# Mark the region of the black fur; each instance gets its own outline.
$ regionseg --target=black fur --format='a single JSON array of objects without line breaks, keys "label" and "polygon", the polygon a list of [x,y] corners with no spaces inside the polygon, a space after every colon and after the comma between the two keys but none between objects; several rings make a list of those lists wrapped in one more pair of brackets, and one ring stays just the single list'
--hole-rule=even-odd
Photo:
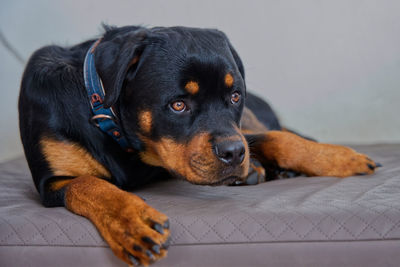
[{"label": "black fur", "polygon": [[[107,27],[102,39],[95,52],[96,68],[103,82],[106,92],[105,105],[114,107],[117,112],[123,132],[134,149],[135,153],[127,153],[113,140],[88,121],[92,116],[88,97],[84,85],[82,69],[85,54],[95,39],[71,47],[47,46],[40,49],[33,54],[28,63],[22,79],[19,103],[19,111],[21,138],[36,187],[45,206],[63,206],[63,190],[53,192],[47,188],[50,182],[60,178],[53,175],[39,145],[41,138],[50,137],[59,140],[67,140],[77,143],[85,149],[112,173],[112,182],[122,188],[136,186],[145,183],[164,172],[161,168],[150,166],[141,161],[138,152],[144,149],[143,143],[138,137],[139,130],[137,114],[140,110],[151,109],[154,118],[163,123],[155,123],[151,133],[151,139],[156,140],[167,135],[178,141],[184,141],[200,131],[210,132],[214,136],[230,135],[233,130],[232,123],[238,125],[245,104],[244,98],[237,106],[229,105],[230,95],[234,90],[246,95],[245,76],[242,62],[225,35],[219,31],[179,27],[150,29],[134,26],[117,28]],[[251,109],[256,110],[256,115],[269,129],[280,129],[279,122],[268,104],[248,93],[246,105]],[[191,106],[190,110],[178,115],[171,112],[168,102],[182,98]],[[185,81],[193,79],[199,82],[201,89],[195,97],[189,97],[182,89]],[[228,71],[236,78],[233,89],[226,89],[221,82]],[[139,61],[135,65],[130,64],[135,56],[140,56]]]}]

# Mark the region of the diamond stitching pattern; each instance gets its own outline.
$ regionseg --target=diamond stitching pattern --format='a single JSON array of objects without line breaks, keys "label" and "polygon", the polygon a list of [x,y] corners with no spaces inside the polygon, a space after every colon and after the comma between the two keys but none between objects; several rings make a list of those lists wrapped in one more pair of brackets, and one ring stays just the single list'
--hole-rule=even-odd
[{"label": "diamond stitching pattern", "polygon": [[[194,186],[183,182],[169,181],[147,187],[136,193],[146,199],[149,204],[169,215],[171,222],[172,244],[192,244],[250,242],[359,240],[400,239],[400,169],[397,165],[400,161],[400,145],[391,152],[392,157],[386,156],[383,161],[379,159],[379,152],[368,152],[371,156],[386,165],[377,175],[359,178],[340,179],[330,178],[300,178],[276,181],[249,187],[208,187]],[[92,224],[84,218],[73,214],[62,208],[47,209],[41,206],[29,176],[26,164],[22,160],[0,165],[0,245],[42,245],[65,246],[107,246]]]}]

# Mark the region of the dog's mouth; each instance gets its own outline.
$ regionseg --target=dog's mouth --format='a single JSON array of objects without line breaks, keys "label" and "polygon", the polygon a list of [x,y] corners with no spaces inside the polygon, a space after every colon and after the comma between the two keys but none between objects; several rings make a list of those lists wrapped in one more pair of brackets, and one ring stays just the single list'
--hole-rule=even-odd
[{"label": "dog's mouth", "polygon": [[164,167],[173,177],[181,178],[193,184],[206,185],[223,185],[232,184],[243,179],[248,174],[249,160],[248,151],[242,163],[238,164],[229,164],[223,161],[216,156],[212,149],[212,145],[210,142],[210,135],[206,133],[201,133],[193,137],[189,143],[178,143],[174,140],[170,138],[163,138],[158,141],[153,141],[147,138],[142,137],[147,149],[140,154],[142,161],[150,165]]},{"label": "dog's mouth", "polygon": [[233,184],[237,181],[244,181],[243,175],[246,174],[246,163],[236,166],[225,166],[218,161],[214,156],[207,158],[202,155],[195,155],[190,158],[188,165],[189,175],[184,178],[194,184],[215,186],[220,185],[228,185]]},{"label": "dog's mouth", "polygon": [[227,185],[231,185],[236,183],[237,182],[243,182],[243,178],[236,176],[230,176],[225,178],[224,178],[216,182],[208,184],[208,185],[212,186]]},{"label": "dog's mouth", "polygon": [[203,177],[197,177],[197,179],[191,179],[175,171],[171,170],[168,172],[174,177],[179,179],[184,180],[196,185],[221,186],[219,185],[234,185],[238,183],[240,183],[239,184],[244,182],[244,178],[239,176],[233,175],[219,179],[218,180],[214,178],[212,179],[206,179]]}]

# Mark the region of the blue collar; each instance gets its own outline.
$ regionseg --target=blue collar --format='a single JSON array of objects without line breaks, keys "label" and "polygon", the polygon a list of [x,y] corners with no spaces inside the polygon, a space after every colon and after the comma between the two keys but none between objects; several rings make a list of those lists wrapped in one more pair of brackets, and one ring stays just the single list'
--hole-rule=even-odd
[{"label": "blue collar", "polygon": [[94,56],[94,51],[102,39],[99,39],[90,47],[86,54],[83,67],[84,79],[85,85],[91,106],[93,117],[89,120],[93,123],[100,129],[114,139],[124,150],[128,152],[132,152],[132,150],[118,123],[118,119],[114,112],[112,108],[104,108],[103,103],[105,93],[102,82],[97,72],[95,67]]}]

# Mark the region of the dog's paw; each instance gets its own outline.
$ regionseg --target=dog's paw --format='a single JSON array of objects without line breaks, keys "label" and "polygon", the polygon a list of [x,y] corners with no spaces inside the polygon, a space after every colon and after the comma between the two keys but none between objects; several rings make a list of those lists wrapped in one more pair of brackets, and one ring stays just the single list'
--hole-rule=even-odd
[{"label": "dog's paw", "polygon": [[245,182],[245,184],[249,185],[253,185],[261,183],[266,181],[266,172],[263,166],[257,161],[253,159],[251,159],[250,167],[249,169],[249,173]]},{"label": "dog's paw", "polygon": [[382,165],[371,160],[367,155],[359,153],[352,149],[344,146],[332,145],[326,145],[320,144],[324,146],[320,153],[316,154],[312,165],[313,165],[307,173],[313,176],[328,176],[345,177],[357,175],[365,175],[374,173],[376,168],[381,167]]},{"label": "dog's paw", "polygon": [[247,177],[245,179],[236,181],[230,186],[232,186],[255,185],[266,181],[266,172],[263,166],[258,161],[254,159],[250,159],[250,165]]},{"label": "dog's paw", "polygon": [[127,193],[126,197],[120,203],[110,203],[110,210],[104,214],[101,214],[97,221],[96,225],[100,232],[111,248],[115,255],[130,265],[137,266],[142,265],[146,266],[166,256],[169,239],[169,222],[167,216],[159,212],[145,203],[140,197]]}]

